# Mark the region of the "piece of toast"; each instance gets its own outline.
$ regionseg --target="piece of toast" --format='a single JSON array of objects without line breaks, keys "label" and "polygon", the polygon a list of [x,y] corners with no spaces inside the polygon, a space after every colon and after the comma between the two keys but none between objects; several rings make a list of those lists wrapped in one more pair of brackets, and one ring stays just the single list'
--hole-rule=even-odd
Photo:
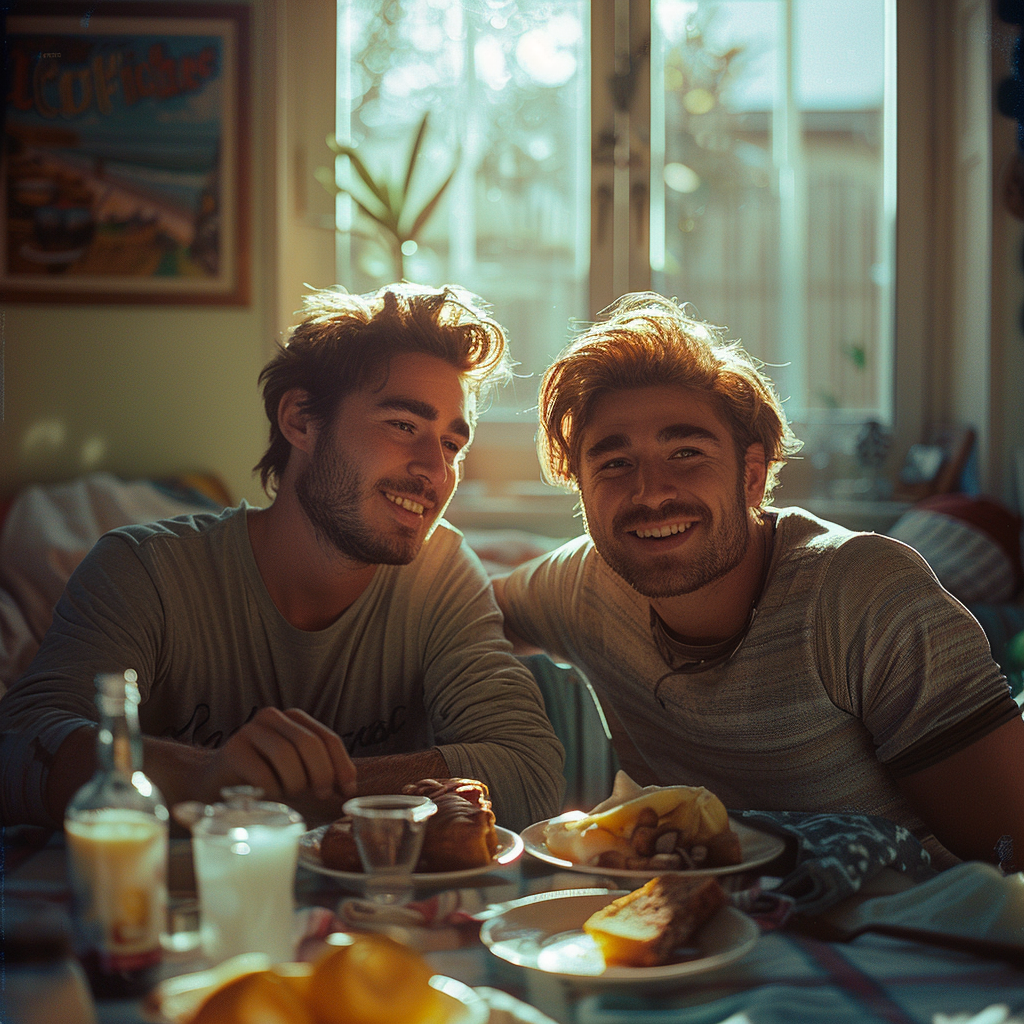
[{"label": "piece of toast", "polygon": [[691,877],[676,875],[654,877],[639,889],[617,899],[592,915],[583,925],[583,930],[594,939],[601,951],[607,966],[649,967],[670,963],[674,949],[684,945],[729,899],[715,876]]}]

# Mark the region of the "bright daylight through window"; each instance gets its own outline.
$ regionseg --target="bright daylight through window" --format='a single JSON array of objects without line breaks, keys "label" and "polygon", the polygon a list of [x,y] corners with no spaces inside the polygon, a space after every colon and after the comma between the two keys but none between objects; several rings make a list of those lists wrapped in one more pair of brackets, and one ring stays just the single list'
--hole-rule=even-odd
[{"label": "bright daylight through window", "polygon": [[485,296],[508,329],[521,373],[534,375],[504,392],[489,417],[520,415],[535,402],[537,376],[567,340],[570,319],[588,320],[621,292],[649,287],[688,302],[767,362],[793,418],[807,424],[892,420],[895,176],[893,0],[652,0],[373,0],[341,0],[338,27],[338,280],[351,289],[364,290],[402,275],[428,284],[456,281]]}]

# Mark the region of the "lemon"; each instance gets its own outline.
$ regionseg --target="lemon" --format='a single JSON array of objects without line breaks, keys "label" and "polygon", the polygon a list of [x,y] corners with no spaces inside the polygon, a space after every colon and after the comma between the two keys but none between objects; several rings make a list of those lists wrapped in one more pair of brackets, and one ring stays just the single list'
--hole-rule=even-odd
[{"label": "lemon", "polygon": [[366,933],[352,936],[352,942],[325,953],[314,965],[307,992],[307,1002],[319,1024],[419,1024],[435,1019],[439,1011],[440,995],[428,984],[433,972],[424,959],[412,949],[382,934]]}]

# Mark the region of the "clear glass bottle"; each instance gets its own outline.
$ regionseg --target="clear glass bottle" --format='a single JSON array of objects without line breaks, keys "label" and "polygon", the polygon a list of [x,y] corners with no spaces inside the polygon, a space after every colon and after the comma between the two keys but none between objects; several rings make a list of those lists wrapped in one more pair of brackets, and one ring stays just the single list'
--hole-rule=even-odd
[{"label": "clear glass bottle", "polygon": [[95,991],[103,995],[134,995],[147,989],[162,955],[161,936],[166,924],[167,902],[168,809],[160,792],[142,771],[143,748],[138,718],[139,690],[134,669],[120,674],[100,674],[96,680],[100,721],[97,736],[97,765],[95,775],[71,798],[64,818],[80,954]]}]

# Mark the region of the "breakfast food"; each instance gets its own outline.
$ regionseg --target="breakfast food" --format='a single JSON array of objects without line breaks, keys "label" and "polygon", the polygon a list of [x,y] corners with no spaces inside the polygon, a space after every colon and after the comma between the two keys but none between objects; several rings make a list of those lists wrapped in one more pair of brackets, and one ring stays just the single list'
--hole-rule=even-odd
[{"label": "breakfast food", "polygon": [[434,971],[422,956],[414,950],[379,932],[338,936],[339,944],[330,946],[314,964],[284,964],[257,970],[248,970],[220,984],[206,995],[195,1013],[186,1018],[189,1024],[394,1024],[435,1024],[443,1018],[443,997],[429,982]]},{"label": "breakfast food", "polygon": [[[478,780],[456,778],[443,780],[425,779],[404,787],[402,793],[430,797],[437,806],[437,812],[427,819],[422,850],[415,871],[420,872],[443,872],[468,869],[487,865],[493,860],[497,847],[495,821],[486,785]],[[362,868],[349,818],[341,818],[327,828],[320,842],[320,858],[325,867],[340,871],[360,872]]]},{"label": "breakfast food", "polygon": [[592,915],[583,925],[583,930],[592,937],[601,951],[607,966],[651,967],[671,962],[674,951],[687,943],[700,928],[726,904],[728,899],[717,879],[712,876],[693,878],[675,875],[653,877],[643,887],[617,899]]},{"label": "breakfast food", "polygon": [[233,978],[214,990],[200,1006],[189,1024],[317,1024],[306,1003],[304,982],[309,978],[298,979],[283,975],[272,969],[267,969],[243,974]]},{"label": "breakfast food", "polygon": [[575,863],[617,869],[658,871],[689,870],[738,864],[742,861],[739,837],[730,827],[727,810],[719,799],[704,787],[680,786],[641,788],[623,772],[618,772],[612,796],[587,814],[556,819],[544,827],[544,843],[552,853]]},{"label": "breakfast food", "polygon": [[351,942],[329,950],[316,961],[310,980],[307,1001],[317,1024],[393,1024],[400,1021],[404,1024],[425,1024],[438,1018],[441,995],[428,983],[433,973],[427,961],[414,950],[381,933],[362,933],[350,936]]}]

